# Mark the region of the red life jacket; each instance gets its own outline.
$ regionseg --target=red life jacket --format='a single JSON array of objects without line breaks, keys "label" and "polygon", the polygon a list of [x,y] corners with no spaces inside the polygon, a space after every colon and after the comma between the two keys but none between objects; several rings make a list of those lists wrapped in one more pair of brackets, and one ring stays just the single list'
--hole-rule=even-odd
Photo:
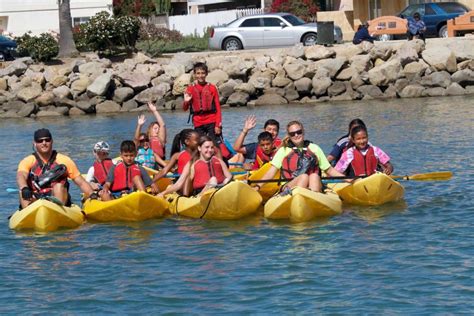
[{"label": "red life jacket", "polygon": [[100,162],[96,160],[93,165],[94,169],[94,178],[98,181],[96,182],[102,185],[106,182],[108,173],[109,173],[110,168],[114,165],[111,159],[107,158]]},{"label": "red life jacket", "polygon": [[190,109],[190,113],[194,115],[216,113],[216,106],[214,102],[214,97],[212,94],[210,87],[211,87],[210,83],[206,83],[203,87],[201,93],[196,87],[197,83],[191,84],[191,93],[192,97]]},{"label": "red life jacket", "polygon": [[137,165],[133,164],[129,166],[125,165],[123,162],[119,162],[114,169],[114,178],[113,182],[111,186],[111,191],[116,192],[126,190],[131,191],[133,188],[133,178],[138,175],[138,176],[142,176],[139,168]]},{"label": "red life jacket", "polygon": [[194,163],[194,173],[193,186],[194,190],[198,190],[204,188],[208,182],[211,177],[216,177],[218,183],[222,183],[225,179],[225,176],[219,159],[213,156],[209,162],[204,161],[200,159]]},{"label": "red life jacket", "polygon": [[360,176],[365,175],[369,176],[375,173],[377,169],[378,161],[372,146],[370,146],[365,156],[360,152],[357,148],[353,147],[353,153],[354,157],[351,163],[352,172],[354,173],[354,176]]},{"label": "red life jacket", "polygon": [[150,137],[150,146],[155,154],[157,154],[160,158],[164,159],[165,157],[165,149],[163,145],[158,137]]},{"label": "red life jacket", "polygon": [[48,162],[44,163],[40,156],[35,152],[32,154],[36,157],[36,161],[32,167],[28,179],[28,186],[35,192],[41,194],[48,194],[52,191],[52,187],[57,183],[61,183],[65,184],[67,180],[67,173],[59,179],[55,181],[50,183],[48,186],[41,188],[36,187],[33,183],[35,181],[43,174],[59,165],[56,162],[57,153],[54,149],[50,158]]},{"label": "red life jacket", "polygon": [[278,138],[275,138],[273,142],[275,147],[276,148],[280,147],[282,143],[282,140],[281,139],[277,137]]},{"label": "red life jacket", "polygon": [[283,159],[281,170],[281,174],[282,178],[287,179],[295,178],[300,175],[305,173],[309,175],[315,173],[319,173],[319,163],[316,154],[312,152],[309,148],[310,142],[305,140],[303,148],[292,147],[292,151]]},{"label": "red life jacket", "polygon": [[257,146],[256,155],[252,170],[256,170],[258,169],[266,163],[271,161],[273,158],[277,150],[276,149],[276,148],[273,149],[270,155],[265,154],[263,150],[262,150],[260,146]]},{"label": "red life jacket", "polygon": [[192,156],[191,155],[187,150],[184,150],[180,152],[178,157],[177,164],[178,167],[177,172],[178,174],[182,174],[184,168],[189,161],[191,161]]}]

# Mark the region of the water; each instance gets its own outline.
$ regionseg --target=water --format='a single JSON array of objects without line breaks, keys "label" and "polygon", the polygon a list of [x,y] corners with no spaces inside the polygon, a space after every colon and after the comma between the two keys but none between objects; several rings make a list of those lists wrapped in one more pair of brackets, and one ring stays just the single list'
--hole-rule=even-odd
[{"label": "water", "polygon": [[[0,231],[0,313],[116,313],[245,314],[278,312],[288,314],[315,313],[388,313],[393,314],[474,313],[474,285],[473,188],[473,123],[472,97],[459,97],[322,104],[311,106],[241,108],[224,111],[224,132],[233,141],[246,114],[257,114],[259,126],[270,116],[285,123],[298,118],[305,124],[308,138],[320,144],[326,154],[337,138],[346,132],[348,122],[355,117],[361,117],[368,125],[370,141],[384,149],[391,157],[397,174],[410,174],[444,170],[454,171],[454,178],[448,182],[404,182],[406,190],[405,201],[380,207],[346,207],[343,215],[326,220],[300,224],[267,221],[258,216],[235,222],[217,222],[178,218],[170,218],[139,223],[87,224],[78,229],[47,234],[17,233],[8,229],[7,217],[17,206],[16,196],[5,192],[6,187],[15,187],[15,172],[18,161],[31,152],[32,131],[44,126],[51,128],[55,148],[70,155],[84,173],[92,160],[92,145],[99,140],[107,140],[116,151],[121,140],[132,137],[137,117],[130,114],[111,116],[31,120],[2,120],[0,127],[0,168],[4,171],[0,183],[1,220]],[[169,140],[186,122],[188,114],[164,112],[169,131]],[[260,130],[252,130],[247,139],[255,138]],[[77,201],[78,192],[75,187],[73,194]]]}]

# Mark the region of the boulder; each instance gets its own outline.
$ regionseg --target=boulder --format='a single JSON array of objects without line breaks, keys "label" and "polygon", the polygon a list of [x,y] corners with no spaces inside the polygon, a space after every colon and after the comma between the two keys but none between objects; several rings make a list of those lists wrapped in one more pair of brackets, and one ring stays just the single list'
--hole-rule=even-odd
[{"label": "boulder", "polygon": [[227,104],[228,104],[231,106],[245,106],[250,98],[249,94],[245,92],[241,91],[237,91],[237,92],[232,93],[227,100]]},{"label": "boulder", "polygon": [[52,104],[54,100],[55,96],[53,92],[49,91],[45,91],[39,96],[35,99],[36,104],[41,107],[48,106]]},{"label": "boulder", "polygon": [[312,92],[317,96],[323,95],[326,94],[328,88],[331,86],[332,82],[330,78],[326,77],[322,78],[317,78],[319,77],[315,76],[312,81],[312,88],[313,86]]},{"label": "boulder", "polygon": [[273,75],[270,71],[266,71],[262,72],[260,71],[256,71],[258,72],[253,73],[250,78],[249,77],[248,83],[252,84],[256,89],[262,89],[269,88],[271,83],[273,79]]},{"label": "boulder", "polygon": [[50,110],[42,110],[37,113],[36,112],[36,117],[58,117],[63,115],[58,112]]},{"label": "boulder", "polygon": [[397,52],[397,56],[399,59],[402,66],[404,66],[408,64],[413,62],[418,61],[418,52],[413,43],[413,41],[406,41],[408,42],[404,42]]},{"label": "boulder", "polygon": [[372,60],[375,60],[380,59],[384,61],[388,60],[392,54],[392,49],[390,46],[386,45],[376,45],[371,49],[369,54]]},{"label": "boulder", "polygon": [[364,51],[361,45],[355,45],[349,44],[347,45],[342,45],[335,47],[336,55],[337,58],[342,58],[348,60],[349,60],[363,53],[364,53]]},{"label": "boulder", "polygon": [[41,72],[36,72],[30,69],[27,69],[24,74],[24,76],[29,78],[33,81],[38,83],[38,84],[42,85],[45,83],[45,79],[43,73]]},{"label": "boulder", "polygon": [[357,55],[350,58],[350,66],[359,72],[364,72],[369,70],[372,66],[371,60],[369,55]]},{"label": "boulder", "polygon": [[336,77],[337,81],[338,80],[344,81],[351,80],[351,78],[358,75],[359,71],[353,67],[352,66],[344,69],[339,72],[339,73]]},{"label": "boulder", "polygon": [[185,73],[185,65],[180,64],[176,64],[172,63],[174,64],[163,65],[164,72],[173,78],[176,78]]},{"label": "boulder", "polygon": [[246,93],[250,95],[254,95],[256,92],[256,90],[254,86],[250,83],[241,83],[234,86],[234,91],[238,92],[242,92]]},{"label": "boulder", "polygon": [[87,93],[89,97],[98,96],[104,96],[107,92],[109,87],[110,87],[112,80],[112,74],[110,73],[104,73],[96,78],[93,82],[92,84],[87,87]]},{"label": "boulder", "polygon": [[43,91],[41,86],[40,85],[36,83],[32,83],[32,85],[19,90],[17,93],[17,98],[25,102],[29,102],[33,100],[37,97],[42,94]]},{"label": "boulder", "polygon": [[175,96],[179,95],[183,95],[187,87],[191,82],[192,75],[190,74],[182,74],[174,81],[173,85],[172,94]]},{"label": "boulder", "polygon": [[[163,82],[171,84],[173,84],[173,78],[172,78],[167,74],[163,74],[155,78],[151,81],[152,86],[158,85],[158,84]],[[178,77],[177,81],[179,79]]]},{"label": "boulder", "polygon": [[79,73],[89,75],[93,75],[98,76],[103,73],[105,72],[106,65],[98,61],[93,61],[91,62],[87,62],[78,66],[78,69]]},{"label": "boulder", "polygon": [[371,69],[368,73],[371,84],[379,86],[385,86],[396,81],[400,74],[401,69],[401,65],[399,59],[395,58]]},{"label": "boulder", "polygon": [[0,118],[17,118],[21,117],[16,113],[18,112],[14,110],[10,110],[5,112],[0,112]]},{"label": "boulder", "polygon": [[131,72],[126,72],[118,73],[116,76],[122,83],[125,86],[127,86],[131,88],[135,91],[137,92],[147,88],[149,85],[151,81],[151,77],[147,74],[142,74],[137,72],[133,72],[129,71]]},{"label": "boulder", "polygon": [[105,101],[96,105],[96,113],[107,113],[120,112],[121,108],[121,106],[115,102],[113,101],[108,100],[106,101]]},{"label": "boulder", "polygon": [[241,83],[241,80],[237,81],[233,79],[230,79],[230,80],[218,86],[218,89],[220,97],[227,99],[234,91],[234,87],[240,83]]},{"label": "boulder", "polygon": [[302,43],[299,43],[285,50],[286,55],[296,58],[301,58],[305,56],[305,48]]},{"label": "boulder", "polygon": [[15,100],[11,100],[13,101],[9,101],[2,106],[4,110],[10,111],[14,111],[15,113],[19,111],[24,107],[25,103],[21,101]]},{"label": "boulder", "polygon": [[53,93],[56,97],[61,98],[67,98],[71,95],[70,90],[67,86],[63,85],[64,86],[60,86],[52,90]]},{"label": "boulder", "polygon": [[170,65],[171,64],[183,65],[184,67],[185,72],[189,72],[193,70],[194,65],[194,61],[192,55],[193,54],[183,53],[176,53],[170,61]]},{"label": "boulder", "polygon": [[458,70],[462,70],[467,69],[474,70],[474,59],[470,59],[472,60],[468,60],[460,62],[457,64],[457,68]]},{"label": "boulder", "polygon": [[68,80],[69,79],[65,76],[61,75],[56,75],[48,81],[53,87],[58,87],[66,84]]},{"label": "boulder", "polygon": [[69,110],[69,114],[70,116],[74,116],[85,115],[86,113],[82,110],[76,107],[74,107]]},{"label": "boulder", "polygon": [[397,98],[398,96],[395,86],[391,84],[384,92],[383,94],[383,98]]},{"label": "boulder", "polygon": [[457,70],[456,57],[454,53],[446,46],[439,46],[437,47],[429,48],[423,51],[422,56],[426,63],[433,67],[436,71],[441,71],[445,70],[451,73],[453,73]]},{"label": "boulder", "polygon": [[292,81],[284,76],[284,74],[286,74],[284,70],[282,70],[282,71],[278,73],[276,77],[272,80],[271,85],[274,87],[284,87],[291,83]]},{"label": "boulder", "polygon": [[308,78],[304,77],[300,79],[299,79],[294,82],[294,86],[298,92],[307,93],[308,93],[311,91],[312,87],[312,80]]},{"label": "boulder", "polygon": [[73,95],[73,96],[77,96],[81,94],[87,90],[87,88],[90,84],[91,83],[88,77],[84,75],[81,75],[79,78],[71,83],[70,90]]},{"label": "boulder", "polygon": [[114,90],[114,92],[112,98],[113,101],[118,103],[122,103],[128,100],[133,97],[134,93],[134,91],[132,88],[128,87],[122,87]]},{"label": "boulder", "polygon": [[139,103],[145,104],[149,102],[154,102],[159,99],[160,99],[168,92],[170,88],[169,84],[165,83],[162,83],[154,87],[152,87],[141,92],[137,95],[133,99]]},{"label": "boulder", "polygon": [[452,81],[457,83],[461,85],[473,85],[474,83],[474,71],[468,68],[466,69],[459,70],[452,75]]},{"label": "boulder", "polygon": [[95,104],[92,103],[91,100],[81,100],[77,102],[76,103],[76,107],[86,113],[91,113],[95,112]]},{"label": "boulder", "polygon": [[211,71],[206,78],[206,81],[212,83],[212,84],[217,85],[221,84],[227,81],[229,78],[228,74],[222,70],[218,69]]},{"label": "boulder", "polygon": [[56,97],[54,100],[54,105],[57,107],[64,107],[71,108],[76,106],[76,102],[70,99],[66,98],[60,98]]},{"label": "boulder", "polygon": [[37,107],[34,103],[30,102],[31,103],[27,103],[24,105],[22,107],[17,113],[18,116],[23,117],[27,117],[36,112],[37,111]]},{"label": "boulder", "polygon": [[351,86],[354,89],[356,89],[361,86],[365,84],[367,82],[363,80],[361,75],[357,73],[355,75],[354,74],[350,80]]},{"label": "boulder", "polygon": [[405,98],[410,98],[421,97],[425,88],[423,86],[416,84],[411,84],[413,85],[408,85],[399,93],[400,97]]},{"label": "boulder", "polygon": [[446,88],[446,94],[450,96],[462,95],[466,94],[466,92],[464,88],[457,83],[455,82],[453,82],[450,86]]},{"label": "boulder", "polygon": [[405,65],[403,69],[402,73],[407,79],[411,81],[414,80],[418,80],[424,75],[426,70],[429,66],[423,61],[415,61],[417,62],[412,62]]},{"label": "boulder", "polygon": [[434,88],[429,88],[424,90],[422,94],[423,97],[431,97],[446,96],[446,89],[441,87],[436,87]]},{"label": "boulder", "polygon": [[28,67],[26,64],[19,60],[16,60],[9,64],[6,68],[0,69],[0,77],[9,76],[20,76],[24,74]]},{"label": "boulder", "polygon": [[122,104],[122,108],[121,111],[130,111],[135,109],[138,108],[138,103],[134,100],[132,99],[127,101]]},{"label": "boulder", "polygon": [[4,78],[0,78],[0,91],[6,91],[8,88],[8,83],[6,79]]},{"label": "boulder", "polygon": [[283,67],[286,72],[288,77],[293,80],[297,80],[303,77],[306,71],[304,64],[300,62],[295,62],[291,63],[286,63]]},{"label": "boulder", "polygon": [[69,107],[65,106],[58,106],[60,107],[56,107],[53,111],[54,111],[60,114],[61,115],[68,115],[69,113]]},{"label": "boulder", "polygon": [[305,48],[304,52],[304,56],[309,60],[318,60],[330,58],[335,57],[336,53],[334,49],[326,47],[327,46],[317,45],[312,45],[314,46],[309,46]]},{"label": "boulder", "polygon": [[346,87],[344,83],[340,81],[336,81],[329,87],[328,87],[327,91],[329,96],[332,97],[339,95],[345,92],[346,91]]},{"label": "boulder", "polygon": [[400,93],[404,88],[410,84],[410,81],[405,78],[400,78],[402,79],[398,79],[394,84],[394,86],[397,92]]},{"label": "boulder", "polygon": [[441,87],[445,88],[449,86],[451,83],[451,76],[448,72],[444,71],[439,71],[423,77],[420,82],[421,85],[429,87]]},{"label": "boulder", "polygon": [[286,99],[278,94],[270,93],[272,94],[265,94],[261,96],[256,100],[255,101],[255,105],[272,105],[287,104],[288,102]]},{"label": "boulder", "polygon": [[360,92],[364,97],[364,99],[374,99],[381,98],[385,95],[384,94],[380,89],[379,87],[372,85],[363,85],[359,87],[358,86],[357,91]]},{"label": "boulder", "polygon": [[[292,83],[285,87],[284,90],[284,95],[285,99],[291,102],[296,100],[300,97],[298,92],[296,89],[294,84]],[[310,79],[306,78],[309,80],[310,80],[310,87],[311,85],[311,81]]]},{"label": "boulder", "polygon": [[346,60],[342,58],[335,58],[333,59],[328,59],[316,61],[312,66],[316,68],[314,69],[322,68],[326,69],[328,71],[328,75],[333,79],[336,75],[345,64]]},{"label": "boulder", "polygon": [[256,69],[260,70],[264,71],[268,62],[270,62],[270,58],[271,57],[263,55],[265,56],[259,56],[255,57],[255,64],[256,62],[255,68],[258,68]]}]

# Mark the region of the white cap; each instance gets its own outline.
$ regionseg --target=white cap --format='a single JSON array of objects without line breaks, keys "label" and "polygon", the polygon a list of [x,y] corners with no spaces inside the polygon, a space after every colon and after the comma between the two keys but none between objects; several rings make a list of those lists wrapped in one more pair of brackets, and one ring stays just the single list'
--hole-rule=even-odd
[{"label": "white cap", "polygon": [[100,151],[105,152],[109,152],[110,148],[108,143],[104,141],[100,141],[95,144],[93,149],[95,153]]}]

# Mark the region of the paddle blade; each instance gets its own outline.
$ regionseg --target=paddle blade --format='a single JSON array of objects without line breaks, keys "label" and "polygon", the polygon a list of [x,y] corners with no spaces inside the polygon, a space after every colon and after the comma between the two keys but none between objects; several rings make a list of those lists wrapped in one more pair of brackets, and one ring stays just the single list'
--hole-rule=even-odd
[{"label": "paddle blade", "polygon": [[434,172],[418,174],[403,176],[390,176],[394,179],[414,180],[417,181],[444,181],[448,180],[452,178],[452,172],[448,171],[442,171],[440,172]]}]

